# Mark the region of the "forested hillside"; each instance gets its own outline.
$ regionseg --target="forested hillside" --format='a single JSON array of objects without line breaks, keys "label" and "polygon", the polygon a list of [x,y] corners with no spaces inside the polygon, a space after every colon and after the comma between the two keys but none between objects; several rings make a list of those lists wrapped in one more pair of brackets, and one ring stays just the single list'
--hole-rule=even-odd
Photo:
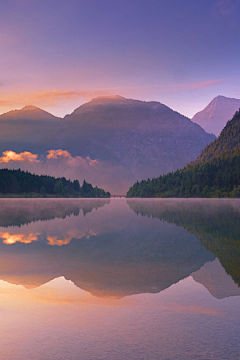
[{"label": "forested hillside", "polygon": [[195,162],[191,163],[183,169],[149,180],[136,183],[128,190],[127,197],[240,197],[240,111],[237,111],[232,120],[228,122],[226,126],[221,133],[219,138],[205,148]]},{"label": "forested hillside", "polygon": [[219,137],[213,142],[208,145],[204,148],[195,162],[201,162],[208,161],[219,156],[223,157],[227,151],[236,149],[240,147],[240,110],[235,113],[232,120],[228,121],[225,127],[222,131]]},{"label": "forested hillside", "polygon": [[110,197],[110,193],[98,188],[91,185],[84,180],[83,184],[81,187],[78,180],[71,181],[66,179],[65,177],[59,178],[55,178],[51,176],[41,175],[41,176],[33,174],[19,170],[0,169],[0,195],[4,196],[13,195],[37,196],[48,197]]}]

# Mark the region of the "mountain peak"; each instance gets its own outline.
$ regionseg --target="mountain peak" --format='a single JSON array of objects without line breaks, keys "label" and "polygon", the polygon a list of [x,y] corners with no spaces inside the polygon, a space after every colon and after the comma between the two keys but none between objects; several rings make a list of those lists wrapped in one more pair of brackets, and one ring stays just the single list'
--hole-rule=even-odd
[{"label": "mountain peak", "polygon": [[126,98],[119,95],[109,95],[107,96],[99,96],[95,98],[92,99],[92,101],[97,100],[103,99],[104,101],[104,99],[117,100],[127,100]]},{"label": "mountain peak", "polygon": [[232,151],[240,147],[240,111],[237,111],[231,120],[227,122],[226,126],[225,126],[220,135],[214,142],[209,144],[205,149],[204,148],[195,162],[201,162],[208,161],[214,158],[218,157],[222,155],[227,151]]},{"label": "mountain peak", "polygon": [[215,134],[217,137],[226,124],[228,120],[232,118],[235,113],[240,107],[240,99],[230,98],[220,95],[216,96],[203,110],[195,114],[192,121],[200,125],[206,132]]},{"label": "mountain peak", "polygon": [[107,96],[99,96],[95,98],[93,98],[90,102],[90,104],[105,104],[103,105],[110,104],[116,104],[125,103],[130,100],[124,97],[117,95],[111,95]]},{"label": "mountain peak", "polygon": [[32,105],[27,105],[25,106],[21,109],[21,111],[36,110],[42,110],[37,107]]},{"label": "mountain peak", "polygon": [[35,106],[31,105],[26,105],[28,106],[25,106],[21,109],[17,110],[13,110],[8,112],[1,115],[0,116],[0,120],[17,120],[19,121],[20,119],[25,120],[32,120],[34,121],[39,120],[46,121],[44,120],[51,121],[57,121],[61,119],[57,117],[56,117],[50,113]]}]

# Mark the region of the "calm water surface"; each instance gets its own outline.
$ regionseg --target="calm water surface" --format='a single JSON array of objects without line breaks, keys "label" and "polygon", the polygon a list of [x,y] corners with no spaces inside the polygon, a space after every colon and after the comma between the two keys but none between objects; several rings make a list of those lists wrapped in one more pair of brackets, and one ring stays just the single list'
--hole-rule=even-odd
[{"label": "calm water surface", "polygon": [[113,199],[109,200],[63,199],[0,199],[0,338],[1,360],[92,359],[124,359],[142,360],[231,359],[236,360],[240,358],[240,200],[214,199],[203,200],[147,199]]}]

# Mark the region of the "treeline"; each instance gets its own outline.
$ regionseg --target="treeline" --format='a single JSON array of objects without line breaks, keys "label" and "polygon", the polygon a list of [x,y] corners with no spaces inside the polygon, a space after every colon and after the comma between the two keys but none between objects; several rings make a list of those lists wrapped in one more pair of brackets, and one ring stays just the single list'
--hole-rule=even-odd
[{"label": "treeline", "polygon": [[30,174],[32,173],[19,170],[0,169],[0,193],[3,197],[9,194],[32,196],[51,197],[92,197],[96,198],[101,197],[110,197],[110,193],[106,192],[102,189],[95,187],[88,183],[84,180],[83,184],[81,187],[78,180],[71,181],[66,179],[65,177],[59,178],[55,178],[51,176]]},{"label": "treeline", "polygon": [[134,184],[127,193],[127,197],[204,197],[240,197],[240,150],[238,149],[237,151],[229,152],[225,157],[213,159],[212,161],[201,164],[190,165],[182,170],[155,178],[141,181]]},{"label": "treeline", "polygon": [[138,182],[131,187],[127,193],[127,197],[218,197],[240,197],[240,111],[237,111],[232,120],[228,122],[218,138],[204,149],[196,160],[182,169],[150,180]]}]

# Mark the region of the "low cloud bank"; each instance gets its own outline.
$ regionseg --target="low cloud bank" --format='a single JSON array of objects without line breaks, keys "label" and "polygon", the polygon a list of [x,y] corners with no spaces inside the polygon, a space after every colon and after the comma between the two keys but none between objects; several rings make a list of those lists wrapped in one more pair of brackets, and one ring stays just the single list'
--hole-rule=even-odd
[{"label": "low cloud bank", "polygon": [[37,154],[32,154],[31,152],[27,152],[27,151],[21,153],[17,153],[13,151],[9,150],[3,152],[1,157],[0,158],[0,163],[4,163],[6,164],[10,162],[20,162],[24,161],[33,162],[39,162],[39,160],[37,160],[38,156]]},{"label": "low cloud bank", "polygon": [[92,159],[88,157],[84,158],[80,156],[72,156],[68,151],[60,149],[55,150],[48,150],[45,156],[40,156],[27,151],[19,153],[9,150],[3,152],[0,158],[0,168],[19,169],[39,175],[48,175],[56,177],[65,177],[68,179],[73,180],[78,179],[81,185],[84,179],[89,182],[94,186],[100,187],[107,191],[109,191],[113,194],[125,194],[128,189],[136,180],[131,171],[123,166],[121,165],[112,165],[105,162]]}]

